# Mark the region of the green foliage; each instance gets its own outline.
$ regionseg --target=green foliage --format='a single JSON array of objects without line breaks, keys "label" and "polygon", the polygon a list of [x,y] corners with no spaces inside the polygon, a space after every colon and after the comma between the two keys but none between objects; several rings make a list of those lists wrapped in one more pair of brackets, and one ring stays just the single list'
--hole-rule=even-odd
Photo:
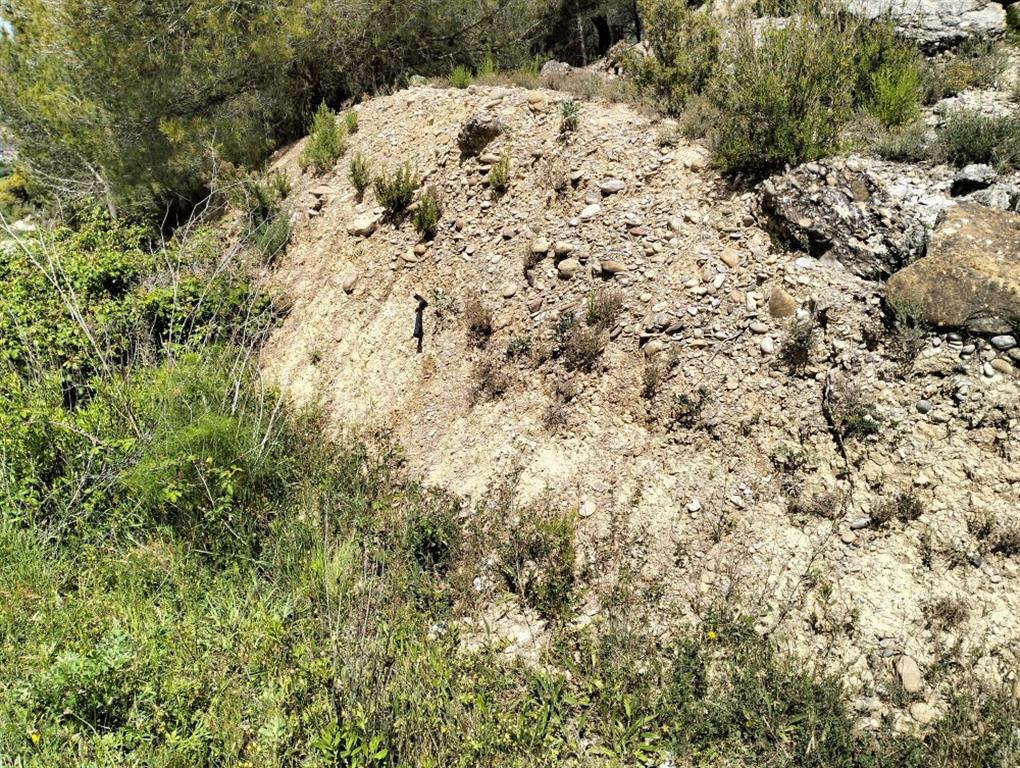
[{"label": "green foliage", "polygon": [[371,170],[369,162],[364,156],[358,153],[351,159],[348,173],[348,177],[356,191],[359,200],[363,197],[364,193],[372,183],[371,176]]},{"label": "green foliage", "polygon": [[442,215],[442,203],[438,191],[434,188],[430,187],[420,198],[412,216],[412,222],[420,237],[425,240],[430,240],[434,238],[438,230],[438,225]]},{"label": "green foliage", "polygon": [[901,127],[892,129],[875,131],[871,136],[871,146],[878,155],[885,159],[904,162],[919,162],[927,158],[929,154],[926,144],[927,138],[927,132],[924,123],[919,120]]},{"label": "green foliage", "polygon": [[896,41],[888,24],[862,22],[824,2],[791,19],[787,26],[756,29],[749,16],[738,20],[710,94],[719,120],[711,134],[717,162],[725,171],[764,175],[789,165],[816,159],[838,150],[841,132],[858,108],[872,111],[887,125],[901,124],[917,114],[920,95],[920,78],[916,53]]},{"label": "green foliage", "polygon": [[[439,74],[451,59],[467,61],[489,48],[508,61],[522,59],[540,33],[544,9],[528,0],[442,0],[388,5],[295,0],[250,0],[225,11],[219,0],[141,2],[137,0],[23,0],[3,0],[0,15],[12,25],[14,34],[0,36],[0,120],[18,147],[27,180],[39,189],[40,199],[89,206],[96,198],[118,214],[141,214],[161,221],[167,207],[183,213],[205,197],[219,161],[255,168],[278,146],[303,135],[317,101],[337,104],[401,81],[408,73]],[[329,153],[309,159],[328,162]]]},{"label": "green foliage", "polygon": [[566,99],[559,103],[558,111],[561,119],[560,128],[560,133],[564,135],[576,131],[579,125],[580,109],[579,105],[573,99]]},{"label": "green foliage", "polygon": [[871,102],[868,106],[870,112],[877,117],[887,126],[901,126],[914,120],[920,115],[920,100],[919,96],[921,84],[920,66],[917,62],[918,56],[915,54],[909,58],[884,63],[871,73],[870,80],[872,93]]},{"label": "green foliage", "polygon": [[315,113],[306,144],[299,159],[302,169],[312,168],[315,173],[322,174],[331,170],[346,149],[346,137],[344,125],[338,122],[336,114],[323,102]]},{"label": "green foliage", "polygon": [[467,88],[473,81],[471,70],[466,67],[458,65],[454,67],[449,76],[449,82],[452,87],[460,89]]},{"label": "green foliage", "polygon": [[1020,168],[1020,117],[1014,116],[991,117],[973,110],[959,110],[950,115],[937,134],[933,151],[937,159],[960,167],[973,163],[991,164],[1003,169]]},{"label": "green foliage", "polygon": [[672,115],[680,115],[691,96],[705,91],[717,64],[720,47],[720,31],[707,9],[694,9],[686,0],[641,0],[642,15],[647,31],[647,40],[654,55],[636,61],[635,75],[641,85],[654,91],[663,110]]},{"label": "green foliage", "polygon": [[393,218],[402,216],[413,200],[415,192],[420,184],[420,178],[417,173],[413,171],[409,163],[405,163],[392,172],[385,171],[376,177],[374,181],[374,188],[377,200],[386,209],[387,215]]},{"label": "green foliage", "polygon": [[520,516],[519,523],[510,525],[498,547],[499,571],[511,592],[517,594],[543,617],[549,619],[565,619],[571,606],[574,583],[576,514],[571,512],[549,515],[537,510],[525,510]]},{"label": "green foliage", "polygon": [[503,194],[507,191],[510,181],[510,156],[508,151],[504,151],[497,162],[491,166],[488,176],[488,183],[491,190],[497,194]]},{"label": "green foliage", "polygon": [[343,126],[347,135],[352,135],[357,133],[359,129],[359,119],[358,114],[353,108],[344,113],[343,118]]}]

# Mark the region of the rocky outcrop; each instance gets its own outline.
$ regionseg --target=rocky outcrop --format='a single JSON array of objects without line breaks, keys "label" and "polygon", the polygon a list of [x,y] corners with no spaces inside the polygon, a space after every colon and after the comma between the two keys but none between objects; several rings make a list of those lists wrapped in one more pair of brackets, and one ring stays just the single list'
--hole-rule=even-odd
[{"label": "rocky outcrop", "polygon": [[887,14],[891,15],[897,31],[929,51],[942,50],[952,47],[968,39],[983,40],[1003,34],[1007,28],[1006,11],[1002,4],[985,0],[851,0],[850,7],[858,9],[869,18],[877,18]]},{"label": "rocky outcrop", "polygon": [[471,157],[479,155],[489,143],[502,133],[505,128],[504,124],[497,115],[486,111],[480,111],[472,114],[459,133],[457,141],[462,156]]},{"label": "rocky outcrop", "polygon": [[1020,319],[1020,215],[989,208],[973,203],[965,203],[949,210],[933,234],[927,255],[893,275],[886,286],[888,303],[899,313],[909,313],[934,326],[960,328],[982,333],[1008,333]]},{"label": "rocky outcrop", "polygon": [[794,247],[841,263],[854,274],[870,279],[885,277],[924,252],[925,226],[914,210],[889,194],[879,179],[866,171],[854,161],[833,161],[829,163],[808,163],[764,182],[760,191],[760,211],[773,234]]}]

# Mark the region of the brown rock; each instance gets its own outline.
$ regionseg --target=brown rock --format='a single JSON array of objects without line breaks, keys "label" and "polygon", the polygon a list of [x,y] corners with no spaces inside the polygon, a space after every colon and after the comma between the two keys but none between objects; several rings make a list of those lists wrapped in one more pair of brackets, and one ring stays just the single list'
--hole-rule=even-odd
[{"label": "brown rock", "polygon": [[791,317],[796,313],[797,307],[797,302],[790,294],[781,287],[776,287],[772,292],[769,301],[769,312],[773,318],[781,319]]},{"label": "brown rock", "polygon": [[927,255],[894,274],[887,283],[886,294],[888,302],[898,313],[908,313],[933,325],[943,327],[967,327],[974,331],[994,332],[1007,331],[1013,318],[1020,317],[1020,215],[966,202],[951,209],[933,234]]}]

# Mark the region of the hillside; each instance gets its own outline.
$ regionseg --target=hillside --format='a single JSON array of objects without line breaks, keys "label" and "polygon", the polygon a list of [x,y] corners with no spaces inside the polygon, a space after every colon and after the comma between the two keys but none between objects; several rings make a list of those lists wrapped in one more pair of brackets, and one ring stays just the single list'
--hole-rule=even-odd
[{"label": "hillside", "polygon": [[[583,102],[576,131],[560,133],[559,91],[475,86],[462,90],[420,86],[358,105],[359,131],[349,137],[348,156],[361,153],[376,170],[409,162],[441,196],[445,212],[434,240],[421,244],[410,222],[385,222],[371,189],[359,202],[343,162],[322,178],[299,170],[300,142],[274,161],[292,179],[295,228],[289,249],[269,279],[287,296],[290,312],[261,353],[263,370],[297,403],[320,403],[334,428],[388,429],[402,447],[410,474],[467,499],[467,510],[484,504],[508,478],[516,478],[519,510],[535,499],[579,514],[577,571],[585,584],[575,622],[598,620],[606,586],[630,573],[656,597],[661,637],[721,600],[843,676],[853,693],[887,688],[896,671],[913,702],[909,715],[927,723],[958,675],[1020,684],[1020,559],[1007,538],[1020,521],[1020,466],[1016,433],[1020,384],[1009,353],[962,331],[914,331],[893,321],[882,279],[863,279],[842,262],[780,247],[756,189],[737,190],[711,170],[703,147],[675,138],[659,146],[669,126],[622,103]],[[918,179],[913,167],[853,157],[810,169],[855,205],[855,178],[864,178],[886,221],[908,207],[933,225],[941,209],[953,208],[951,169],[934,167]],[[491,632],[508,652],[534,656],[548,639],[542,620],[500,595],[483,569],[474,583],[487,599]],[[565,354],[549,356],[571,313],[585,326],[591,298],[608,306],[604,350],[588,372]],[[496,114],[508,128],[477,157],[461,158],[456,137],[469,117],[480,110]],[[491,336],[473,341],[464,312],[475,294],[491,313]],[[500,196],[486,186],[488,170],[504,152],[510,156],[510,187]],[[424,351],[414,353],[414,293],[426,297]],[[950,646],[975,662],[961,674],[939,666]],[[854,703],[866,719],[890,706],[865,696]]]}]

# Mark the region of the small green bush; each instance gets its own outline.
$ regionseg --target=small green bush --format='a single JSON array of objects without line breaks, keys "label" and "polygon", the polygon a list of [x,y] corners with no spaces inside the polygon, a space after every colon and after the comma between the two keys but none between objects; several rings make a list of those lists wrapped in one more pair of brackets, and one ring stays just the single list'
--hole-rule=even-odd
[{"label": "small green bush", "polygon": [[452,87],[460,89],[466,88],[472,83],[473,79],[471,71],[467,67],[461,66],[455,66],[449,77],[449,82]]},{"label": "small green bush", "polygon": [[371,174],[371,168],[369,162],[362,154],[358,153],[350,161],[348,173],[348,177],[352,185],[355,189],[359,200],[363,197],[365,192],[372,183]]},{"label": "small green bush", "polygon": [[563,135],[576,131],[579,125],[580,108],[576,101],[570,99],[566,99],[559,104],[558,111],[561,119],[560,126],[560,133]]},{"label": "small green bush", "polygon": [[510,180],[510,156],[508,151],[504,150],[499,159],[490,169],[488,176],[488,183],[491,190],[497,194],[502,194],[506,192],[509,186]]},{"label": "small green bush", "polygon": [[273,217],[258,227],[251,235],[251,242],[260,253],[267,259],[271,261],[282,255],[289,243],[292,232],[292,228],[287,214],[281,211],[276,213]]},{"label": "small green bush", "polygon": [[420,184],[420,178],[412,169],[409,163],[405,163],[392,173],[384,172],[375,178],[374,185],[376,197],[381,205],[385,208],[390,217],[401,216],[409,207]]},{"label": "small green bush", "polygon": [[435,237],[442,214],[442,205],[438,191],[430,187],[420,198],[412,216],[413,225],[421,238],[429,241]]},{"label": "small green bush", "polygon": [[359,119],[358,114],[355,110],[351,109],[344,114],[343,123],[345,130],[348,135],[352,135],[358,132],[359,128]]},{"label": "small green bush", "polygon": [[323,102],[315,113],[307,142],[299,159],[302,169],[312,168],[316,174],[322,174],[332,169],[345,150],[345,136],[343,127],[337,121],[337,115]]},{"label": "small green bush", "polygon": [[642,0],[641,9],[647,32],[647,41],[655,55],[636,60],[637,68],[635,74],[640,85],[655,92],[662,110],[672,115],[680,115],[691,96],[702,92],[707,86],[719,59],[720,33],[707,8],[695,9],[685,0]]},{"label": "small green bush", "polygon": [[870,77],[872,94],[869,111],[879,119],[885,126],[900,126],[915,120],[920,114],[921,73],[916,54],[909,56],[898,57],[878,68]]},{"label": "small green bush", "polygon": [[949,116],[946,122],[938,132],[933,150],[936,159],[961,167],[973,163],[986,163],[1005,169],[1020,167],[1020,117],[1015,115],[994,117],[970,110],[959,110]]}]

